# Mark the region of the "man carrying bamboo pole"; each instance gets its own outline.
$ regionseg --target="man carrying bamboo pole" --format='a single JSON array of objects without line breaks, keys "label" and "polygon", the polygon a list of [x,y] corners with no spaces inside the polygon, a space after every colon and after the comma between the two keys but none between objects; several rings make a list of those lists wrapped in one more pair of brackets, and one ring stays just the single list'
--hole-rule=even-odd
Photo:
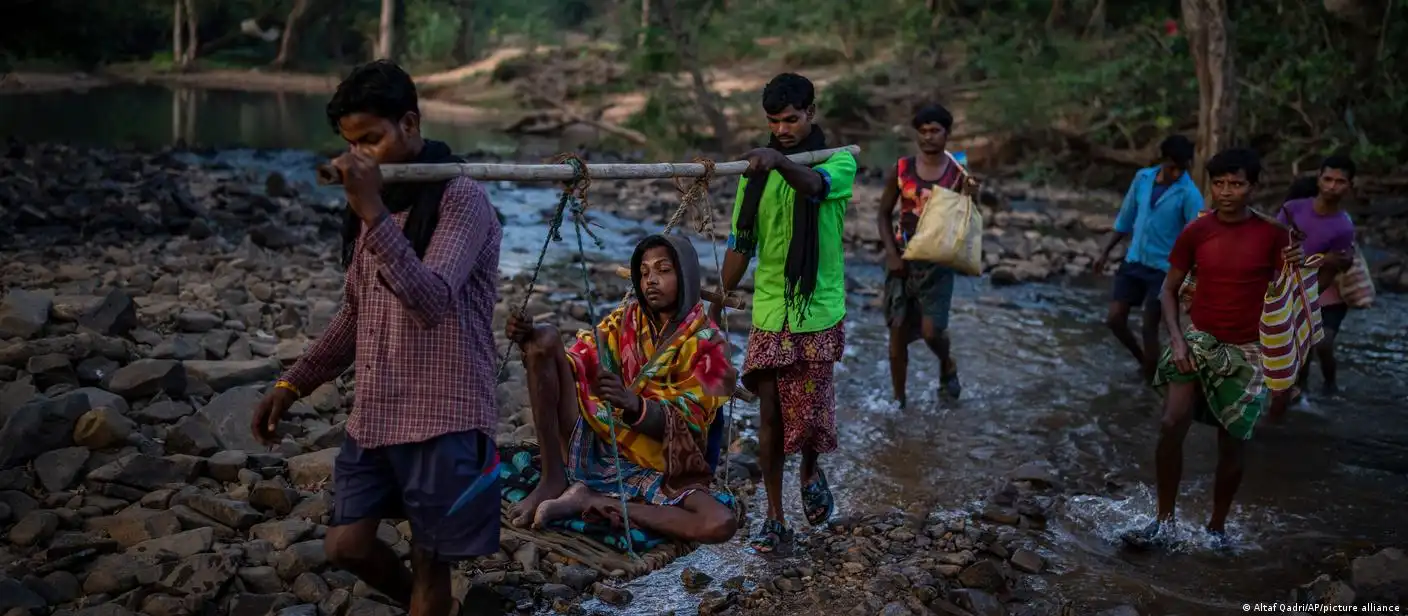
[{"label": "man carrying bamboo pole", "polygon": [[[768,500],[767,518],[751,542],[755,550],[766,554],[789,544],[793,536],[783,515],[781,495],[784,455],[800,452],[802,496],[806,519],[815,526],[824,523],[834,511],[834,499],[817,459],[837,447],[832,369],[844,350],[845,287],[842,230],[857,164],[851,153],[839,152],[813,168],[787,160],[786,155],[827,148],[823,129],[813,123],[816,112],[814,87],[808,79],[788,72],[775,77],[764,87],[762,105],[772,135],[768,146],[748,152],[749,169],[739,184],[733,215],[733,227],[721,277],[726,292],[737,288],[752,258],[757,257],[750,333],[742,383],[760,399],[760,458]],[[721,305],[712,306],[715,322],[721,322]]]},{"label": "man carrying bamboo pole", "polygon": [[[499,493],[496,475],[485,472],[497,456],[490,434],[497,421],[492,317],[497,291],[501,228],[484,190],[469,178],[383,186],[379,163],[442,163],[454,161],[447,145],[421,137],[417,95],[410,76],[391,62],[377,61],[357,67],[339,86],[326,108],[329,122],[350,145],[350,151],[332,162],[345,188],[349,213],[344,229],[343,259],[347,270],[343,306],[325,332],[259,404],[252,428],[258,438],[273,445],[279,418],[295,401],[356,363],[358,386],[345,440],[334,464],[334,509],[325,541],[327,559],[408,608],[411,616],[443,616],[458,612],[451,596],[450,563],[499,550]],[[394,551],[376,537],[382,518],[408,518],[413,534],[412,569],[407,571]]]}]

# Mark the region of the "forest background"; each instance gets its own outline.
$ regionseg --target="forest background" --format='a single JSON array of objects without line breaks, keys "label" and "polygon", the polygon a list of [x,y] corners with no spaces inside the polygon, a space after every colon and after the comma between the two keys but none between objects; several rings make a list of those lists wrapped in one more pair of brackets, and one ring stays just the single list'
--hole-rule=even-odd
[{"label": "forest background", "polygon": [[80,0],[20,0],[0,28],[0,71],[83,71],[157,75],[255,69],[263,73],[337,75],[372,57],[392,57],[419,76],[425,97],[478,106],[516,117],[513,129],[545,133],[576,122],[590,124],[634,147],[678,155],[680,150],[730,152],[762,138],[756,100],[762,83],[778,70],[796,70],[818,81],[825,123],[842,138],[893,143],[867,153],[879,160],[905,147],[902,130],[915,105],[934,100],[949,105],[960,119],[956,135],[972,159],[1028,177],[1091,184],[1127,181],[1129,168],[1156,160],[1158,141],[1173,131],[1198,139],[1201,154],[1233,144],[1251,145],[1270,159],[1274,182],[1308,170],[1326,153],[1346,152],[1388,189],[1408,182],[1408,0],[900,0],[135,0],[97,3]]}]

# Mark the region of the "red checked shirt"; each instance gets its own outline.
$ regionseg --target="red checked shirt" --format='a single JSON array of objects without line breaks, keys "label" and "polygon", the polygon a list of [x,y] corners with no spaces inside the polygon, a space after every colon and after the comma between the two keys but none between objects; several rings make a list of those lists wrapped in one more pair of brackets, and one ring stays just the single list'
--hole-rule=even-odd
[{"label": "red checked shirt", "polygon": [[497,422],[492,315],[497,299],[498,267],[502,230],[484,189],[471,179],[450,180],[441,200],[439,221],[422,261],[402,232],[406,213],[393,214],[369,230],[365,225],[346,275],[342,307],[324,333],[283,377],[304,394],[340,374],[355,360],[357,380],[354,408],[347,425],[347,432],[360,446],[368,448],[424,441],[441,435],[475,429],[492,435]]}]

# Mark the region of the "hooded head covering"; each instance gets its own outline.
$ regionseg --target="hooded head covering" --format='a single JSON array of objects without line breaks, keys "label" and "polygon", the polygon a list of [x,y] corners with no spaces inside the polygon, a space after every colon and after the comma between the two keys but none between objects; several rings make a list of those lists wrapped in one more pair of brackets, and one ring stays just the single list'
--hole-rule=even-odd
[{"label": "hooded head covering", "polygon": [[644,311],[651,312],[646,302],[641,280],[641,264],[643,256],[648,249],[663,245],[669,252],[674,263],[677,276],[677,306],[675,315],[659,335],[666,336],[672,334],[689,314],[692,308],[700,302],[702,282],[698,255],[691,242],[684,237],[672,235],[655,234],[647,237],[637,244],[631,259],[631,275],[635,297]]}]

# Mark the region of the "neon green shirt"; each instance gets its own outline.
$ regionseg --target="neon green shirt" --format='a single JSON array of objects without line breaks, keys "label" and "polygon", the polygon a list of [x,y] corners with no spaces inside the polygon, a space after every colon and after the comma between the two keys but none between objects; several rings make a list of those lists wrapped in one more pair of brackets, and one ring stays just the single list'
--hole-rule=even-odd
[{"label": "neon green shirt", "polygon": [[[796,333],[816,332],[834,327],[846,314],[844,268],[843,227],[857,167],[856,159],[848,152],[839,152],[814,169],[822,174],[828,185],[826,196],[814,207],[819,207],[819,259],[817,283],[806,318],[799,323],[797,314],[787,315],[785,304],[785,266],[792,234],[795,191],[776,170],[771,172],[759,204],[755,229],[756,245],[748,256],[759,259],[754,274],[754,294],[752,300],[752,323],[757,329],[772,332],[783,332],[784,326]],[[740,180],[735,201],[729,248],[739,252],[735,241],[739,214],[747,183],[745,178]]]}]

